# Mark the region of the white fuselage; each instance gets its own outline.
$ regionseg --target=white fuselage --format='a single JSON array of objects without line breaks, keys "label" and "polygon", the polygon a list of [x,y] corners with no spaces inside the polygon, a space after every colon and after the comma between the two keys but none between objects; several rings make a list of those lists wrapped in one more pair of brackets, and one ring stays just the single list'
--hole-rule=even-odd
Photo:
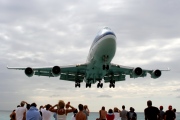
[{"label": "white fuselage", "polygon": [[110,63],[114,56],[116,51],[116,37],[113,31],[106,27],[100,31],[99,32],[94,40],[90,49],[89,54],[87,60],[88,65],[87,68],[85,78],[85,82],[88,83],[95,83],[95,82],[103,79],[107,72],[107,71],[105,68],[103,71],[103,65],[108,67],[108,68],[112,67],[110,65]]}]

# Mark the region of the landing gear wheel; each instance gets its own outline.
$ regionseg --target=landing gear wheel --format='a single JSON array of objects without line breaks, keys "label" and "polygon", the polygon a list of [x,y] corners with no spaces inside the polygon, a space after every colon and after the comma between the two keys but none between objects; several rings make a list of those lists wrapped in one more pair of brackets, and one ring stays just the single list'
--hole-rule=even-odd
[{"label": "landing gear wheel", "polygon": [[87,87],[91,88],[91,83],[86,83],[86,89]]},{"label": "landing gear wheel", "polygon": [[101,83],[100,85],[101,89],[103,87],[103,83]]},{"label": "landing gear wheel", "polygon": [[80,89],[80,80],[76,80],[75,83],[75,88],[79,87]]},{"label": "landing gear wheel", "polygon": [[97,88],[101,87],[102,88],[103,87],[103,83],[98,83],[97,86]]},{"label": "landing gear wheel", "polygon": [[97,86],[98,89],[100,87],[100,83],[98,83]]},{"label": "landing gear wheel", "polygon": [[75,89],[78,85],[78,83],[75,83]]},{"label": "landing gear wheel", "polygon": [[75,83],[75,88],[79,87],[80,89],[80,83]]},{"label": "landing gear wheel", "polygon": [[109,65],[107,65],[106,68],[106,70],[109,70]]},{"label": "landing gear wheel", "polygon": [[103,70],[107,69],[106,68],[106,65],[103,65]]},{"label": "landing gear wheel", "polygon": [[115,84],[114,83],[110,83],[109,85],[110,89],[111,87],[115,88]]},{"label": "landing gear wheel", "polygon": [[111,84],[109,84],[110,89],[111,88]]}]

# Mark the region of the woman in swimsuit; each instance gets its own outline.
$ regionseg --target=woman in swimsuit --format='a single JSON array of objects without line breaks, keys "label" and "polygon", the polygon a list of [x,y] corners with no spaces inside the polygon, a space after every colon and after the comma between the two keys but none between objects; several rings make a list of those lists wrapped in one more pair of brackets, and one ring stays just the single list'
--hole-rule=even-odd
[{"label": "woman in swimsuit", "polygon": [[[74,111],[75,110],[77,109],[70,105],[70,103],[69,101],[67,105],[66,103],[66,107],[65,109],[65,104],[63,100],[59,100],[58,104],[55,105],[50,108],[49,111],[57,113],[57,120],[66,120],[67,114]],[[57,107],[56,109],[54,108]]]}]

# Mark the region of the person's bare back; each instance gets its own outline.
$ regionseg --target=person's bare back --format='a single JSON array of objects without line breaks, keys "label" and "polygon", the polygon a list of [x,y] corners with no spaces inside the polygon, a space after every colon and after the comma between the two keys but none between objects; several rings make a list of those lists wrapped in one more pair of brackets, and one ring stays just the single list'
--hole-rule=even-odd
[{"label": "person's bare back", "polygon": [[101,120],[102,119],[106,119],[106,117],[107,111],[103,110],[101,110],[99,111],[100,115]]},{"label": "person's bare back", "polygon": [[76,120],[86,120],[86,115],[81,111],[77,113],[76,116]]}]

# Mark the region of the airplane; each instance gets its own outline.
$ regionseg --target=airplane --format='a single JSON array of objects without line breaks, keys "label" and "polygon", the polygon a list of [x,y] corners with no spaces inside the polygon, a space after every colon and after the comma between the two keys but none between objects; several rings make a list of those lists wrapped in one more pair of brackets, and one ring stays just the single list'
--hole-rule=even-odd
[{"label": "airplane", "polygon": [[160,69],[150,70],[143,69],[140,67],[130,67],[111,63],[116,51],[116,36],[114,32],[108,27],[105,27],[99,31],[94,40],[90,48],[86,63],[80,64],[64,66],[60,66],[56,65],[57,66],[43,67],[9,67],[7,66],[8,69],[12,69],[23,70],[28,77],[32,77],[33,75],[42,76],[52,77],[56,77],[60,76],[61,81],[62,80],[71,81],[75,82],[75,87],[79,87],[79,89],[83,80],[86,84],[86,89],[87,87],[91,88],[91,84],[95,84],[97,81],[97,88],[102,88],[103,86],[102,80],[104,79],[104,82],[107,83],[109,82],[109,86],[111,89],[111,87],[115,88],[115,82],[121,81],[125,81],[126,74],[130,76],[130,78],[145,77],[148,73],[152,76],[150,77],[155,79],[160,77],[161,75],[161,71],[170,71],[168,70],[158,70]]}]

